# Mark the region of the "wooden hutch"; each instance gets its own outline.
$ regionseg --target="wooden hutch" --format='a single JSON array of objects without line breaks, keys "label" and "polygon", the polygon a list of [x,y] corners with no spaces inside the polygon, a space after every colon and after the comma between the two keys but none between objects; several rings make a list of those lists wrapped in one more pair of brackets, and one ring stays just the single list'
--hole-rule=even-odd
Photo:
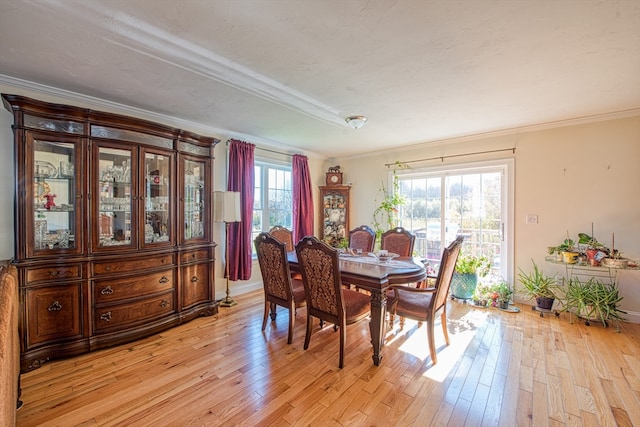
[{"label": "wooden hutch", "polygon": [[21,371],[28,371],[51,359],[74,355],[144,337],[202,315],[217,314],[214,280],[215,243],[212,238],[212,211],[211,206],[214,148],[219,141],[144,120],[69,106],[46,103],[20,96],[3,94],[3,102],[14,118],[16,192],[15,209],[15,263],[19,274]]}]

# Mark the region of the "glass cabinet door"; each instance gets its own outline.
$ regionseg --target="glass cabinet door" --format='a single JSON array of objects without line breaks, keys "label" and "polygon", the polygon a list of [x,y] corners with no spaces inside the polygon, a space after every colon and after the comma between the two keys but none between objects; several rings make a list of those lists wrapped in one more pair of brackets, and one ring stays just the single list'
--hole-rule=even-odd
[{"label": "glass cabinet door", "polygon": [[169,242],[171,234],[171,214],[170,210],[171,202],[170,198],[171,172],[172,156],[150,152],[144,152],[144,168],[145,174],[143,195],[144,207],[144,243],[148,244],[162,242]]},{"label": "glass cabinet door", "polygon": [[184,223],[183,236],[184,240],[201,239],[205,239],[205,210],[206,206],[205,183],[205,174],[206,162],[187,159],[185,158],[183,168],[184,191],[183,196],[183,214]]},{"label": "glass cabinet door", "polygon": [[135,244],[135,236],[132,227],[132,171],[133,155],[132,150],[105,147],[99,146],[98,151],[98,162],[97,167],[99,192],[97,222],[99,247],[109,247],[130,246]]},{"label": "glass cabinet door", "polygon": [[27,201],[27,206],[32,205],[32,214],[31,233],[27,233],[29,238],[33,237],[32,244],[28,245],[28,252],[32,255],[39,252],[46,253],[50,251],[61,250],[72,252],[78,252],[82,250],[79,221],[79,217],[75,212],[81,212],[80,178],[78,157],[80,152],[78,142],[51,141],[46,138],[34,137],[30,140],[33,154],[31,170],[32,176],[32,187],[26,194],[31,194]]}]

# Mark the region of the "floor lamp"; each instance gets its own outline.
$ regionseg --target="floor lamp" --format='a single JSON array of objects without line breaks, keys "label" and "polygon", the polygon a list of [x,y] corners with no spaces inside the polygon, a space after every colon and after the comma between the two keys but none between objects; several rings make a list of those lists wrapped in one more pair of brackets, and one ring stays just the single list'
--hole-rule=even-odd
[{"label": "floor lamp", "polygon": [[226,288],[226,298],[220,302],[220,306],[225,307],[231,307],[237,305],[237,302],[232,299],[230,295],[229,282],[229,241],[228,236],[229,224],[233,222],[241,222],[240,199],[240,192],[224,191],[215,191],[213,199],[214,207],[214,222],[225,222],[225,266]]}]

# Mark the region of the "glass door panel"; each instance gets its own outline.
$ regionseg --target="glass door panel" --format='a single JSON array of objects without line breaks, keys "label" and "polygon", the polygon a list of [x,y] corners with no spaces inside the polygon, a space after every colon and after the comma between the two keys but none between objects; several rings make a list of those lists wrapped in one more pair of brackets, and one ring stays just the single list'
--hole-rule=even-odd
[{"label": "glass door panel", "polygon": [[205,215],[205,162],[189,160],[184,160],[184,240],[195,239],[203,239],[205,236],[205,227],[204,223]]},{"label": "glass door panel", "polygon": [[123,246],[132,244],[132,177],[131,169],[132,159],[132,154],[130,150],[103,147],[99,147],[98,162],[99,198],[98,219],[99,247]]},{"label": "glass door panel", "polygon": [[144,240],[145,244],[160,242],[168,242],[170,238],[170,204],[171,160],[170,156],[145,151],[144,158],[145,181],[144,196]]},{"label": "glass door panel", "polygon": [[33,142],[33,178],[31,203],[33,203],[33,222],[32,226],[34,251],[69,250],[78,250],[77,227],[76,211],[79,211],[78,200],[78,181],[76,173],[76,160],[77,152],[75,143],[70,142],[48,141],[43,139],[35,138]]}]

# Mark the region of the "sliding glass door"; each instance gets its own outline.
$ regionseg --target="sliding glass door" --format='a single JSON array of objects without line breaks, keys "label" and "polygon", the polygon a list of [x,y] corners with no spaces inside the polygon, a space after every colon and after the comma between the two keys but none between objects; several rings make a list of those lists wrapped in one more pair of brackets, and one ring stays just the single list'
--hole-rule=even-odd
[{"label": "sliding glass door", "polygon": [[492,272],[508,280],[512,277],[512,257],[512,192],[513,160],[497,162],[488,162],[422,169],[397,171],[398,175],[399,191],[407,202],[401,207],[399,220],[401,225],[416,235],[415,255],[428,259],[434,265],[438,263],[443,249],[459,235],[465,235],[463,253],[471,255],[487,257],[492,263]]}]

